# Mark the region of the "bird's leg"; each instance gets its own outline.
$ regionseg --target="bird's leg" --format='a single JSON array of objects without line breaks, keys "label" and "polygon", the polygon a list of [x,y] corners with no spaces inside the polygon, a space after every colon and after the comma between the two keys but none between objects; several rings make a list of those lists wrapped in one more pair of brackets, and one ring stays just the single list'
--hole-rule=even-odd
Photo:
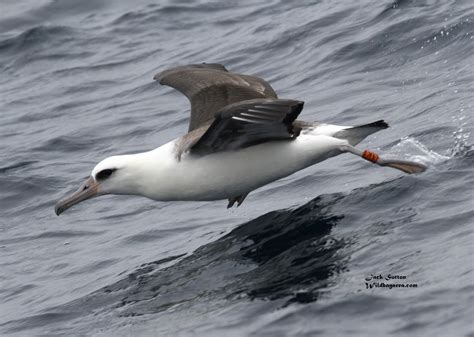
[{"label": "bird's leg", "polygon": [[237,200],[237,198],[235,197],[231,197],[233,198],[228,198],[228,202],[227,209],[232,208],[230,207],[234,207],[233,206]]},{"label": "bird's leg", "polygon": [[340,150],[343,152],[348,152],[354,154],[363,158],[371,162],[380,166],[386,166],[397,169],[409,174],[418,173],[425,171],[427,167],[425,165],[411,161],[399,160],[385,159],[381,158],[374,152],[367,150],[362,151],[348,144],[340,146]]},{"label": "bird's leg", "polygon": [[237,201],[238,203],[237,202],[237,207],[239,207],[243,202],[249,193],[246,193],[238,197]]},{"label": "bird's leg", "polygon": [[235,197],[229,198],[228,201],[229,201],[227,207],[227,208],[231,208],[237,201],[237,207],[239,207],[243,202],[248,194],[249,193],[245,193],[245,194]]}]

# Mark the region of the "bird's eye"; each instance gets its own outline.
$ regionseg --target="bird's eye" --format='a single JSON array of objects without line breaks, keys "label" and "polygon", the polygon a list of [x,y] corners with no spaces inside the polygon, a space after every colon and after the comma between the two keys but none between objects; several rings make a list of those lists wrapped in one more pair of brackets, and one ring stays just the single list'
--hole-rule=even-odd
[{"label": "bird's eye", "polygon": [[104,169],[96,174],[96,180],[103,180],[109,178],[116,169]]}]

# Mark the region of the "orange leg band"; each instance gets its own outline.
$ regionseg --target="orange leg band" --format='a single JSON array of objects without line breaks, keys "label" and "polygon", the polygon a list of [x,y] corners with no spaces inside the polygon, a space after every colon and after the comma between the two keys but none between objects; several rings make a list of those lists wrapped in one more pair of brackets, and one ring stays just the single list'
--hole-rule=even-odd
[{"label": "orange leg band", "polygon": [[378,161],[379,157],[377,154],[368,150],[365,150],[362,155],[363,158],[371,162],[376,163]]}]

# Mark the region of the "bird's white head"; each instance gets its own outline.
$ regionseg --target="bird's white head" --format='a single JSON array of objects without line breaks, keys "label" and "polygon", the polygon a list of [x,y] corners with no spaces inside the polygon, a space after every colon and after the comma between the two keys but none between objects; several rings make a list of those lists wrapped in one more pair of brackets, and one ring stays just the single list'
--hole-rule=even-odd
[{"label": "bird's white head", "polygon": [[92,171],[89,177],[80,187],[77,191],[65,197],[58,202],[55,207],[56,214],[59,215],[69,208],[78,203],[97,196],[108,194],[138,194],[140,188],[138,184],[140,180],[140,160],[138,155],[121,155],[106,158],[97,164]]}]

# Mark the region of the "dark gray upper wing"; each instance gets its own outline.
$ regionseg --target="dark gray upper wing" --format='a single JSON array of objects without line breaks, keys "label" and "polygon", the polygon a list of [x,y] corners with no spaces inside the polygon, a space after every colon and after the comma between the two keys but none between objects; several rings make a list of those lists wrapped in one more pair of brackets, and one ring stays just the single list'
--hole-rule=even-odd
[{"label": "dark gray upper wing", "polygon": [[227,106],[217,113],[212,124],[196,143],[190,149],[192,153],[203,155],[206,154],[219,151],[232,150],[258,144],[263,142],[277,140],[288,140],[296,138],[301,130],[293,123],[301,111],[305,102],[293,100],[273,99],[255,99],[232,104]]},{"label": "dark gray upper wing", "polygon": [[276,94],[270,85],[265,81],[257,77],[229,72],[223,65],[217,64],[200,64],[183,66],[166,70],[154,76],[154,79],[159,81],[160,84],[171,86],[185,95],[190,100],[191,106],[191,115],[189,129],[191,131],[211,121],[219,110],[228,105],[234,103],[241,101],[260,98],[277,98]]}]

